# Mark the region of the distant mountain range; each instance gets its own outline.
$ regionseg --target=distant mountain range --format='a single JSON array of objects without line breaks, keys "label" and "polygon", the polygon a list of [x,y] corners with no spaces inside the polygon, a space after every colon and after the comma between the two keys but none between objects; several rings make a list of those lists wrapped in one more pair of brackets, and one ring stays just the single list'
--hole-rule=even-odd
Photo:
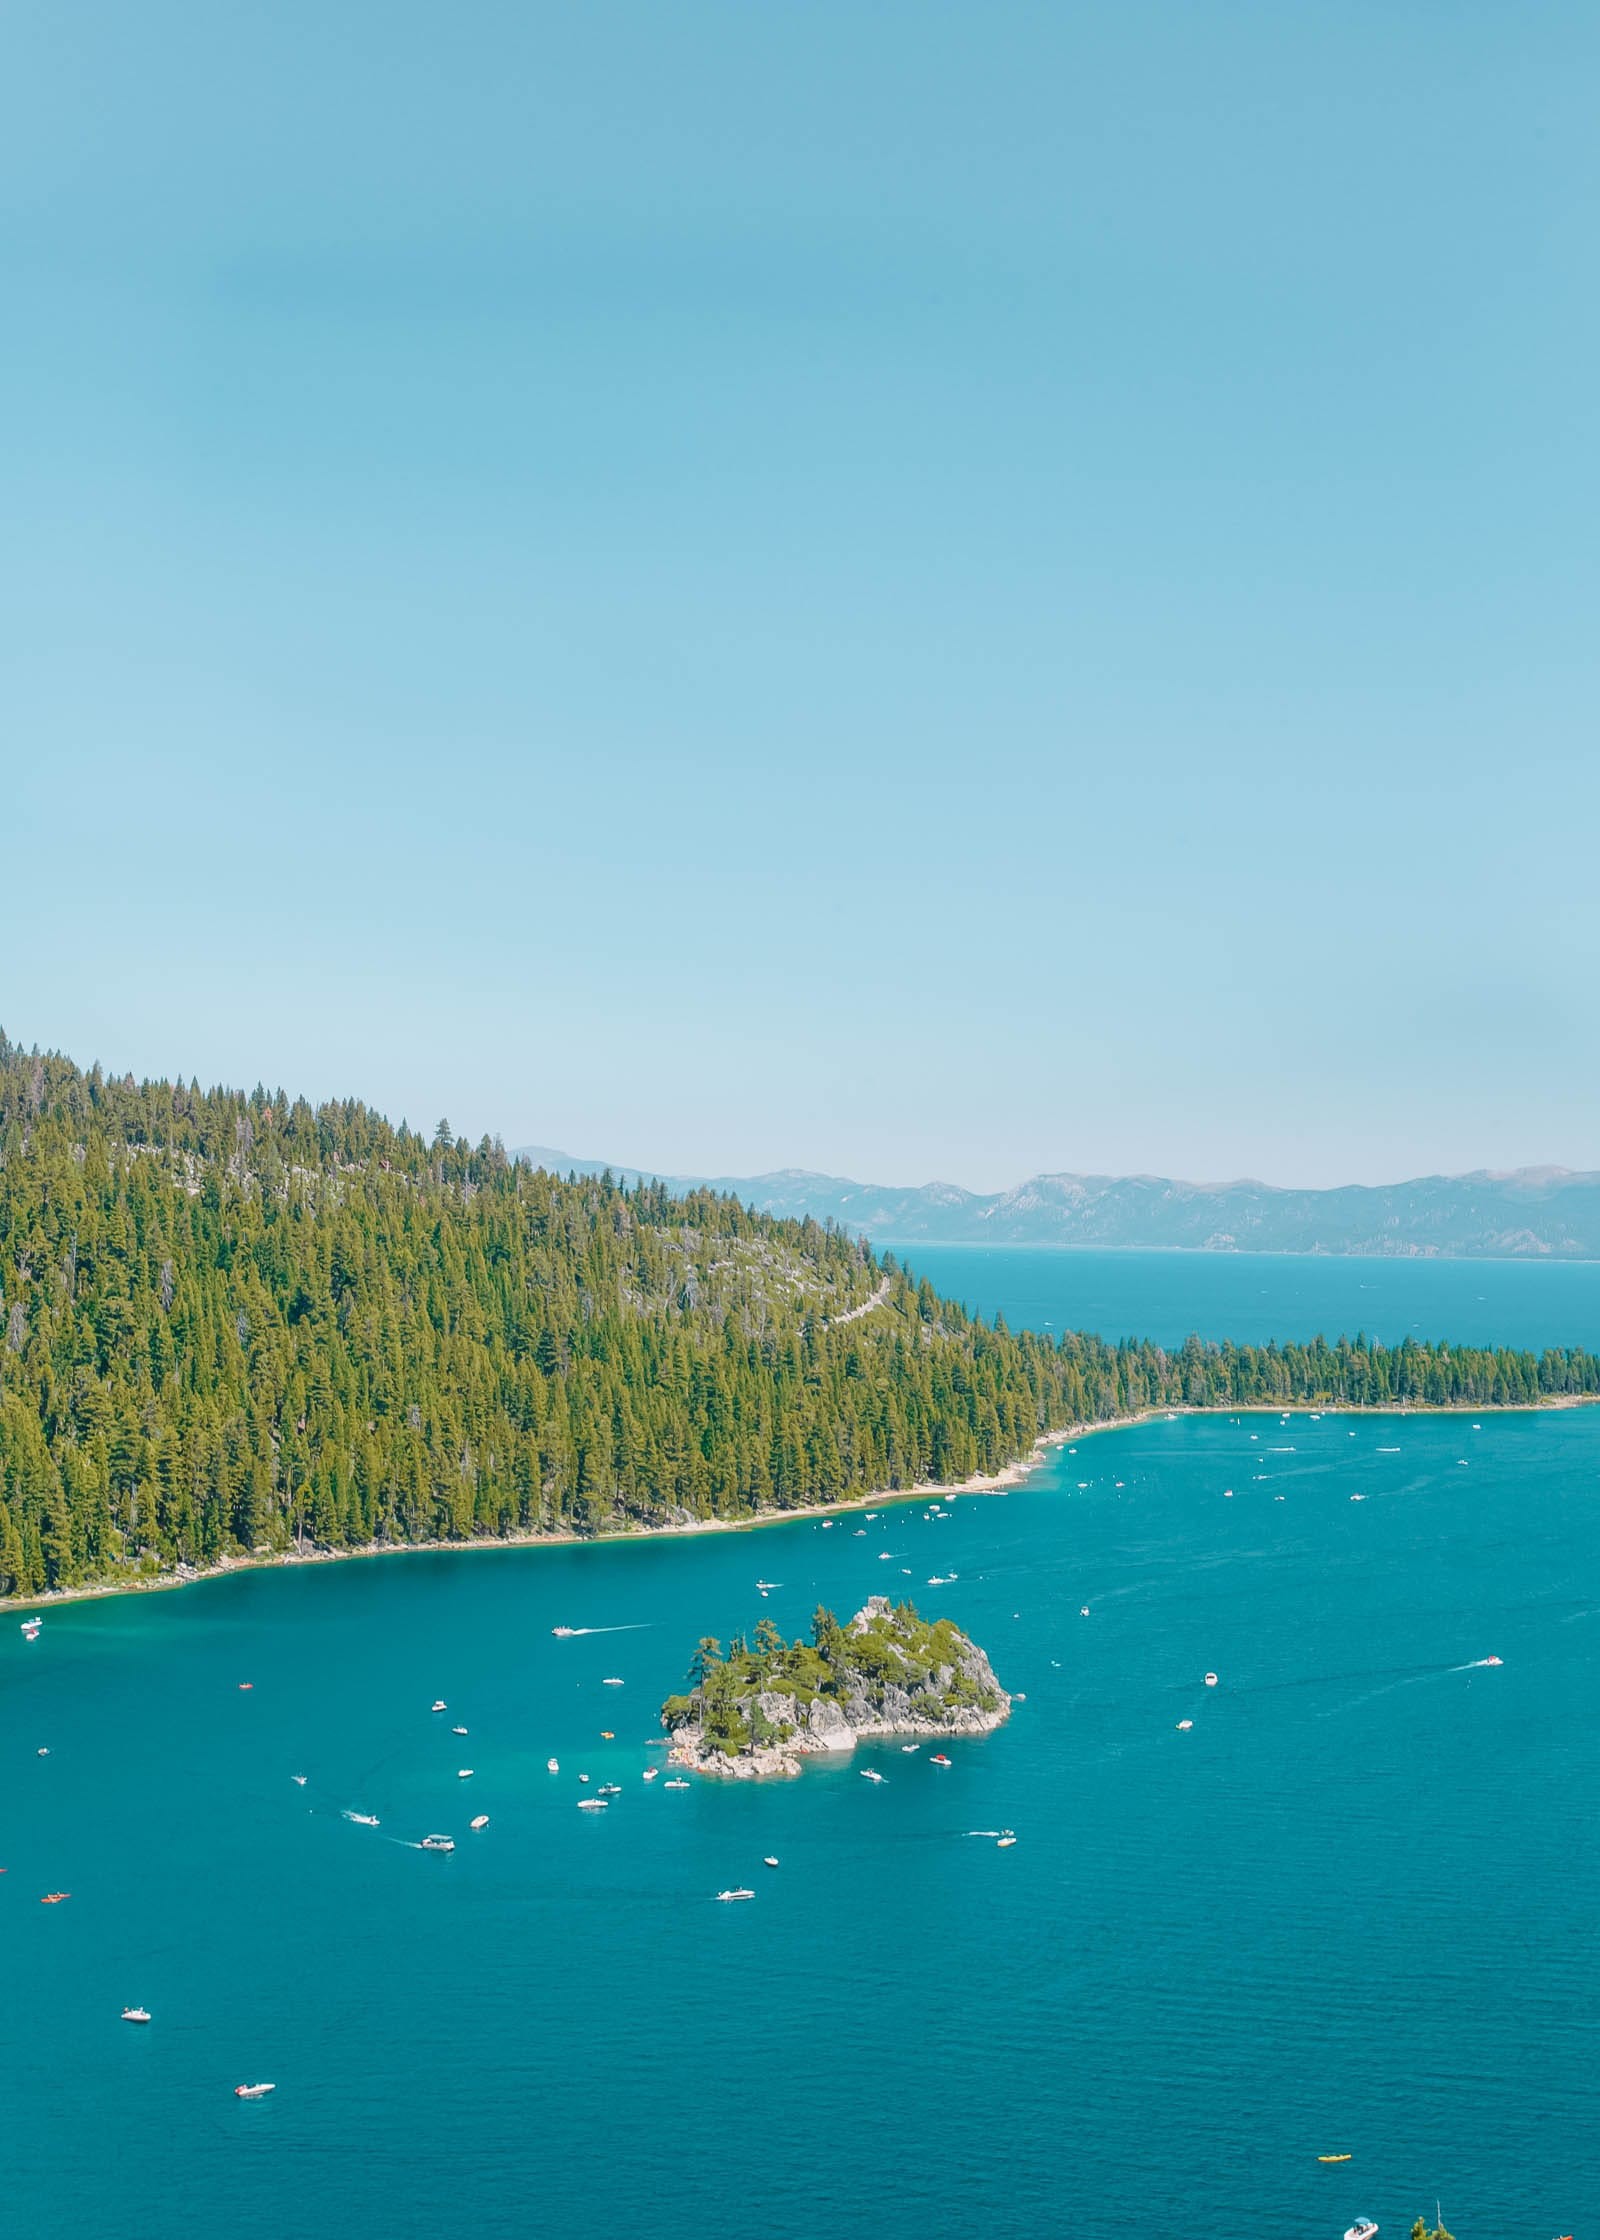
[{"label": "distant mountain range", "polygon": [[[1327,1189],[1284,1189],[1246,1180],[1212,1186],[1147,1176],[1038,1175],[1007,1191],[981,1195],[941,1181],[913,1187],[874,1185],[793,1168],[747,1177],[659,1177],[674,1188],[711,1187],[773,1214],[829,1220],[878,1244],[1014,1244],[1089,1249],[1181,1248],[1216,1251],[1427,1257],[1600,1259],[1600,1173],[1532,1168]],[[555,1172],[643,1177],[639,1169],[530,1145],[513,1156]]]}]

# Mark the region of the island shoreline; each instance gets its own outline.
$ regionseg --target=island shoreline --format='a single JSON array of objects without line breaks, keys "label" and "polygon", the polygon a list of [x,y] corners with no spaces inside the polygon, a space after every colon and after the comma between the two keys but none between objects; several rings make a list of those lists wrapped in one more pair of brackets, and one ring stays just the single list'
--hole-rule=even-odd
[{"label": "island shoreline", "polygon": [[838,1501],[759,1511],[743,1517],[695,1519],[607,1533],[531,1532],[460,1539],[370,1543],[350,1548],[293,1549],[241,1555],[204,1567],[162,1572],[148,1577],[91,1582],[26,1596],[0,1597],[0,1611],[58,1608],[78,1602],[165,1592],[213,1583],[233,1576],[394,1556],[512,1551],[540,1548],[633,1545],[672,1538],[752,1531],[792,1522],[830,1518],[937,1497],[1004,1494],[1033,1476],[1055,1450],[1101,1434],[1132,1429],[1154,1421],[1197,1418],[1336,1414],[1362,1417],[1513,1416],[1565,1411],[1600,1404],[1600,1395],[1553,1395],[1536,1402],[1369,1406],[1336,1402],[1326,1407],[1258,1402],[1215,1407],[1156,1407],[1041,1434],[1027,1454],[992,1474],[977,1474],[961,1482],[923,1481],[911,1487],[870,1492]]}]

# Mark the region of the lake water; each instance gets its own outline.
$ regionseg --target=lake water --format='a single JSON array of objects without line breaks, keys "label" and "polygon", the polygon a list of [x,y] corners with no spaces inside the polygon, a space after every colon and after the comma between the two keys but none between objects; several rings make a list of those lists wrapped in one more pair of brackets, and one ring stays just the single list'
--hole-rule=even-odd
[{"label": "lake water", "polygon": [[[963,1497],[943,1522],[916,1506],[732,1535],[574,1549],[411,1556],[271,1573],[50,1612],[38,1644],[0,1637],[0,1895],[8,2015],[0,2047],[0,2136],[10,2228],[33,2239],[577,2233],[689,2240],[708,2234],[1181,2236],[1317,2240],[1369,2212],[1391,2240],[1438,2197],[1459,2240],[1593,2235],[1600,2212],[1596,2109],[1600,1417],[1585,1411],[1498,1418],[1164,1420],[1087,1440],[1005,1498]],[[884,1589],[959,1618],[1026,1700],[994,1738],[950,1746],[951,1768],[879,1745],[880,1787],[843,1762],[763,1787],[645,1784],[657,1709],[701,1632],[804,1625],[819,1598],[843,1612]],[[574,1809],[605,1778],[623,1786],[607,1812]],[[237,2103],[234,2083],[274,2080],[273,2099]],[[432,1829],[458,1838],[450,1858],[413,1848]],[[719,1906],[715,1891],[742,1882],[756,1902]],[[554,1624],[618,1629],[557,1642]]]},{"label": "lake water", "polygon": [[1580,1345],[1600,1349],[1600,1264],[1148,1252],[1077,1252],[1051,1248],[907,1245],[897,1252],[915,1274],[988,1317],[1002,1310],[1014,1328],[1081,1328],[1109,1338],[1148,1337],[1175,1347],[1193,1333],[1248,1342],[1366,1333],[1390,1344],[1409,1337],[1532,1347]]}]

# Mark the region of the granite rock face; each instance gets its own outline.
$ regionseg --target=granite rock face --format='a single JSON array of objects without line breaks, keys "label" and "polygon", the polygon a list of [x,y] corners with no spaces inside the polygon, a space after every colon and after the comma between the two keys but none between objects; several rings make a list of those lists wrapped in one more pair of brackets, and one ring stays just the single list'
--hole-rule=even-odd
[{"label": "granite rock face", "polygon": [[[897,1617],[887,1597],[874,1596],[844,1628],[847,1659],[850,1642],[886,1644],[870,1674],[847,1663],[837,1693],[799,1695],[774,1685],[734,1698],[742,1718],[764,1738],[732,1752],[708,1742],[704,1726],[692,1715],[675,1720],[664,1714],[672,1738],[669,1759],[676,1766],[727,1780],[796,1776],[805,1757],[849,1753],[860,1740],[890,1738],[940,1739],[986,1736],[1010,1717],[1011,1699],[1000,1685],[985,1652],[951,1625],[938,1629],[948,1659],[927,1668],[901,1648]],[[942,1700],[954,1689],[964,1699],[952,1704]],[[894,1671],[896,1656],[907,1669]]]}]

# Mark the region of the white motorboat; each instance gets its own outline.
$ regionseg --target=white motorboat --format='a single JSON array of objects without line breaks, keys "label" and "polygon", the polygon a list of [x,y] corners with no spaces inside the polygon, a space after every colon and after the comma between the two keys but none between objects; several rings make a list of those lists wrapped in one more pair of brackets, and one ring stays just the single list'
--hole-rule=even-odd
[{"label": "white motorboat", "polygon": [[621,1687],[626,1683],[619,1677],[608,1677],[602,1680],[602,1685],[609,1687]]},{"label": "white motorboat", "polygon": [[748,1888],[738,1888],[719,1891],[717,1895],[718,1902],[735,1902],[753,1899],[755,1894],[753,1890]]},{"label": "white motorboat", "polygon": [[234,2096],[243,2100],[253,2100],[263,2098],[277,2090],[275,2084],[269,2082],[235,2086]]},{"label": "white motorboat", "polygon": [[472,1819],[469,1823],[470,1829],[475,1832],[484,1829],[489,1823],[489,1815],[481,1814]]},{"label": "white motorboat", "polygon": [[861,1778],[868,1780],[877,1784],[882,1784],[886,1777],[876,1770],[869,1768],[861,1770]]},{"label": "white motorboat", "polygon": [[547,1771],[552,1774],[559,1773],[560,1769],[559,1762],[554,1756],[547,1760]]},{"label": "white motorboat", "polygon": [[149,2011],[141,2006],[132,2006],[123,2008],[120,2019],[133,2024],[148,2024],[152,2019]]},{"label": "white motorboat", "polygon": [[609,1809],[609,1798],[598,1796],[578,1800],[578,1809],[592,1811]]},{"label": "white motorboat", "polygon": [[1343,2240],[1375,2240],[1379,2230],[1378,2224],[1372,2219],[1360,2218],[1343,2234]]},{"label": "white motorboat", "polygon": [[380,1825],[378,1816],[357,1812],[346,1807],[341,1814],[348,1821],[354,1824],[370,1827],[376,1827]]},{"label": "white motorboat", "polygon": [[568,1626],[557,1626],[551,1629],[553,1638],[570,1638],[575,1636],[577,1630]]},{"label": "white motorboat", "polygon": [[295,1774],[290,1777],[295,1784],[302,1787],[306,1785],[308,1777],[303,1774]]},{"label": "white motorboat", "polygon": [[433,1713],[443,1713],[447,1708],[447,1704],[443,1699],[433,1701],[430,1708]]},{"label": "white motorboat", "polygon": [[1208,1688],[1214,1688],[1219,1684],[1218,1675],[1214,1672],[1209,1671],[1203,1675],[1204,1685]]},{"label": "white motorboat", "polygon": [[781,1863],[776,1856],[769,1855],[764,1857],[763,1864],[770,1869],[777,1869]]},{"label": "white motorboat", "polygon": [[454,1725],[451,1730],[453,1735],[460,1737],[466,1737],[469,1731],[467,1727],[463,1725]]},{"label": "white motorboat", "polygon": [[658,1778],[660,1769],[652,1767],[644,1770],[642,1776],[643,1781],[648,1783]]},{"label": "white motorboat", "polygon": [[421,1839],[420,1848],[427,1851],[442,1853],[453,1852],[455,1846],[454,1839],[441,1834],[430,1834]]},{"label": "white motorboat", "polygon": [[667,1780],[664,1785],[666,1788],[678,1790],[687,1790],[691,1785],[689,1781],[680,1777],[676,1777]]},{"label": "white motorboat", "polygon": [[474,1769],[469,1768],[459,1768],[457,1778],[462,1780],[473,1777]]}]

